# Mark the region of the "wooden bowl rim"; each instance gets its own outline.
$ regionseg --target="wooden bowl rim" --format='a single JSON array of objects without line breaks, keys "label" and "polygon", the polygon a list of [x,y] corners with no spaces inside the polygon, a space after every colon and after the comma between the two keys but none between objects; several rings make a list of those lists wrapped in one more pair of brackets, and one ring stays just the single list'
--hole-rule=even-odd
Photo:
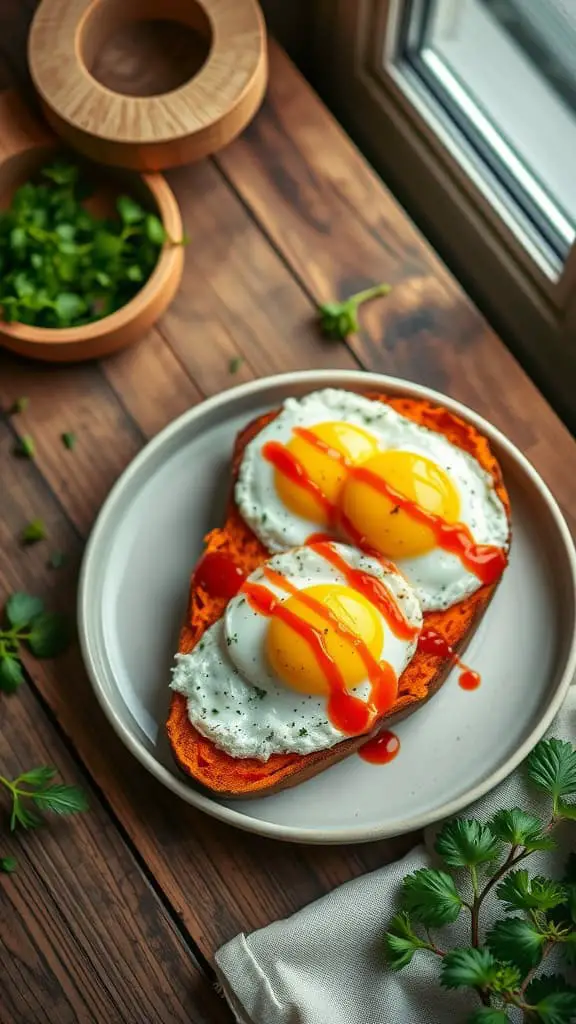
[{"label": "wooden bowl rim", "polygon": [[[72,343],[87,342],[122,329],[139,316],[143,309],[153,302],[177,267],[180,256],[179,247],[168,244],[162,250],[152,273],[138,293],[125,305],[111,314],[89,324],[76,327],[58,328],[38,327],[17,322],[11,323],[0,321],[0,332],[7,337],[39,345],[64,345]],[[142,181],[156,201],[159,215],[169,237],[175,239],[182,238],[183,229],[180,211],[173,192],[161,174],[140,174]]]},{"label": "wooden bowl rim", "polygon": [[[228,51],[230,39],[236,38],[214,14],[215,3],[211,0],[194,0],[202,9],[211,25],[212,35],[210,50],[204,63],[190,79],[174,89],[153,96],[132,96],[117,92],[96,79],[79,55],[78,41],[96,5],[97,0],[92,1],[71,28],[69,46],[66,56],[70,74],[75,78],[82,79],[91,94],[104,96],[125,111],[131,107],[151,106],[158,109],[183,99],[190,110],[194,110],[194,123],[182,126],[180,131],[155,129],[153,135],[133,135],[133,127],[122,135],[116,127],[112,130],[87,128],[61,103],[56,100],[50,87],[46,85],[46,72],[42,62],[38,59],[39,47],[36,37],[42,31],[48,5],[41,4],[34,17],[28,40],[28,63],[35,87],[45,105],[62,121],[75,130],[94,138],[127,146],[147,146],[195,137],[207,130],[226,121],[251,93],[258,91],[260,73],[267,60],[265,19],[257,0],[239,0],[253,19],[259,42],[258,50],[254,54],[241,87],[233,83],[219,94],[217,108],[208,115],[202,112],[205,105],[204,88],[206,77]],[[246,33],[245,29],[237,34],[240,42]]]}]

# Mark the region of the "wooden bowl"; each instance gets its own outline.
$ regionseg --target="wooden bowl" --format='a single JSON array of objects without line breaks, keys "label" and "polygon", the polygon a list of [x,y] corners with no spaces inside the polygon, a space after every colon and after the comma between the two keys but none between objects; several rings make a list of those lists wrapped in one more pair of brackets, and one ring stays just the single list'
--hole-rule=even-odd
[{"label": "wooden bowl", "polygon": [[144,171],[158,170],[195,161],[220,149],[243,130],[261,103],[267,80],[266,30],[257,0],[42,0],[30,30],[28,53],[30,71],[49,123],[69,146],[98,162]]},{"label": "wooden bowl", "polygon": [[[156,266],[148,280],[132,300],[113,314],[83,326],[58,329],[0,322],[0,344],[21,355],[48,361],[77,361],[104,356],[129,345],[143,336],[172,300],[181,280],[184,256],[183,247],[166,245],[161,252]],[[15,93],[0,93],[0,209],[8,206],[16,189],[35,175],[41,167],[51,160],[61,147],[60,141],[35,120]],[[174,195],[163,177],[157,174],[141,175],[124,170],[110,171],[97,168],[98,191],[88,204],[93,213],[108,216],[114,207],[114,198],[121,193],[128,193],[160,217],[170,239],[182,239],[183,229],[179,209]]]}]

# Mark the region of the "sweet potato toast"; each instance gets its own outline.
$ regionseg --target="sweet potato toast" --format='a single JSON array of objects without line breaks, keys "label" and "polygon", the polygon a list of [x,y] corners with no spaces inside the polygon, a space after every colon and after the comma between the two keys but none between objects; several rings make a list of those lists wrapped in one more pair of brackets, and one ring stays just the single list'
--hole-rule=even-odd
[{"label": "sweet potato toast", "polygon": [[[172,694],[167,730],[174,757],[181,769],[204,787],[224,798],[244,798],[268,795],[304,781],[357,750],[371,736],[418,709],[440,688],[452,666],[452,659],[417,652],[399,680],[399,693],[393,708],[380,719],[370,733],[345,739],[330,749],[310,754],[274,754],[264,763],[253,758],[232,758],[199,733],[188,720],[185,696]],[[473,427],[443,408],[422,400],[367,394],[368,398],[385,402],[406,417],[443,434],[455,445],[469,452],[493,478],[495,487],[510,521],[510,504],[498,463],[491,451],[487,440]],[[269,557],[268,552],[241,518],[235,504],[232,489],[224,525],[207,535],[205,552],[223,552],[248,575]],[[474,632],[496,589],[497,583],[483,586],[471,596],[445,611],[425,613],[424,626],[435,630],[445,638],[456,653],[461,653]],[[187,654],[200,639],[204,631],[222,615],[226,604],[225,599],[215,599],[192,581],[187,614],[180,638],[179,651]],[[246,444],[278,413],[272,412],[248,424],[237,437],[233,455],[232,477],[235,481]]]}]

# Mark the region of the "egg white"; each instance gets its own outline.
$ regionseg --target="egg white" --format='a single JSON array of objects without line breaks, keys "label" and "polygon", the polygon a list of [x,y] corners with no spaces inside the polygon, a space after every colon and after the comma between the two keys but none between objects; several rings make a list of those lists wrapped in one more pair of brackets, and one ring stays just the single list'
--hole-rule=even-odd
[{"label": "egg white", "polygon": [[[270,620],[254,611],[241,592],[228,603],[224,616],[206,630],[201,640],[189,654],[177,654],[170,687],[186,697],[189,720],[199,732],[233,757],[242,758],[253,757],[265,762],[273,753],[292,753],[305,754],[329,748],[347,738],[326,718],[326,696],[307,696],[290,689],[272,673],[265,656],[266,634]],[[273,557],[267,564],[299,588],[331,583],[347,586],[345,577],[312,549],[301,548]],[[352,547],[337,544],[333,547],[349,564],[380,579],[390,592],[409,624],[420,630],[422,623],[422,614],[417,598],[402,576]],[[405,641],[395,636],[382,618],[384,642],[380,656],[390,663],[398,679],[414,655],[417,640]],[[270,584],[259,569],[249,577],[251,582],[262,582],[281,599],[287,600],[289,595]],[[367,680],[351,691],[365,701],[369,697],[370,684]]]},{"label": "egg white", "polygon": [[[305,543],[309,535],[321,529],[317,523],[298,516],[283,504],[275,489],[275,468],[262,455],[262,446],[271,439],[287,445],[292,438],[294,426],[311,427],[324,422],[339,421],[359,426],[374,436],[380,450],[400,450],[422,455],[434,462],[446,472],[458,493],[460,502],[459,520],[469,527],[476,544],[488,544],[507,549],[509,544],[509,525],[504,507],[494,489],[492,478],[470,454],[455,446],[445,437],[406,418],[387,405],[344,390],[327,389],[307,395],[301,399],[287,398],[278,417],[261,430],[247,446],[243,456],[235,489],[235,498],[240,514],[270,552],[279,552]],[[482,585],[478,577],[465,568],[457,556],[437,548],[415,558],[397,559],[398,566],[415,589],[424,611],[444,610],[473,593]]]}]

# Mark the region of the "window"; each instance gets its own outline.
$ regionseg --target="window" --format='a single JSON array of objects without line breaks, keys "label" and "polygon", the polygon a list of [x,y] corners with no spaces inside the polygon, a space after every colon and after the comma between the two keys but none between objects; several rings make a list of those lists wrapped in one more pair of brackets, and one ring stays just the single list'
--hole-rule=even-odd
[{"label": "window", "polygon": [[439,251],[531,369],[541,370],[550,389],[567,389],[566,383],[551,380],[552,372],[576,382],[576,0],[354,0],[319,0],[318,39],[326,41],[327,91],[339,115]]}]

